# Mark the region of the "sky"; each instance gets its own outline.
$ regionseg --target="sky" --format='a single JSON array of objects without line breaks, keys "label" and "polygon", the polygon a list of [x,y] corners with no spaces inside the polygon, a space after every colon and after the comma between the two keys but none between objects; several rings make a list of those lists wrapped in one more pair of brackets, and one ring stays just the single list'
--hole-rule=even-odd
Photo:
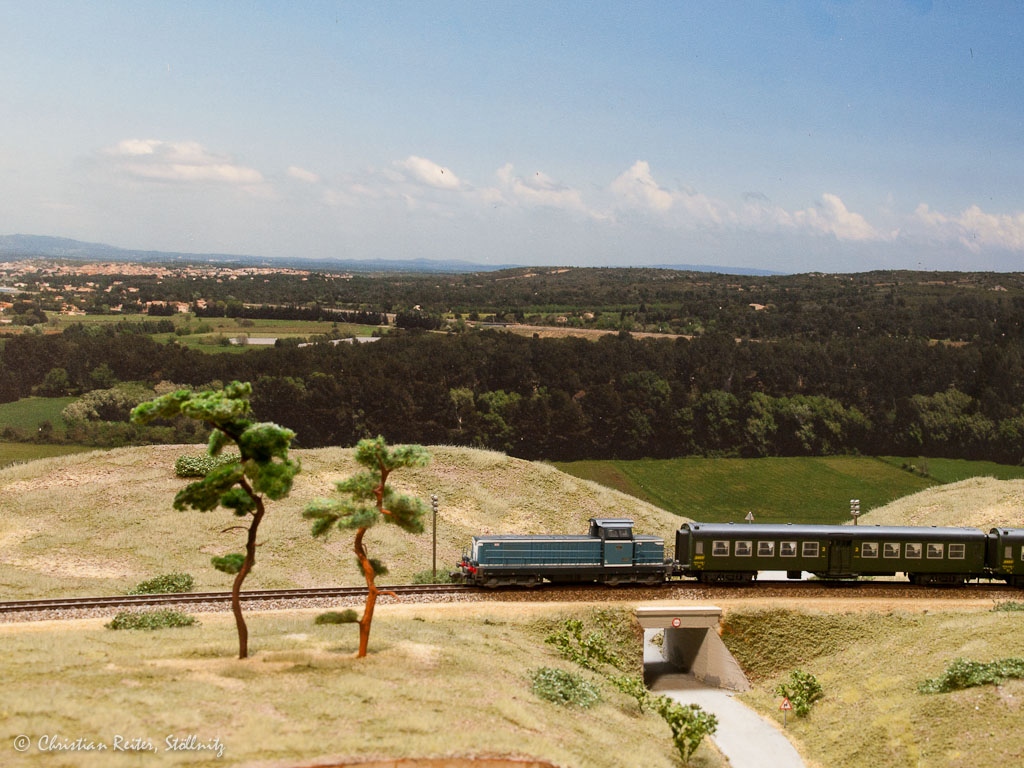
[{"label": "sky", "polygon": [[490,264],[590,266],[698,264],[792,272],[897,269],[1024,271],[1024,3],[1007,2],[730,0],[726,2],[481,1],[357,2],[65,2],[0,0],[0,234],[53,235],[136,249],[344,259],[451,259]]}]

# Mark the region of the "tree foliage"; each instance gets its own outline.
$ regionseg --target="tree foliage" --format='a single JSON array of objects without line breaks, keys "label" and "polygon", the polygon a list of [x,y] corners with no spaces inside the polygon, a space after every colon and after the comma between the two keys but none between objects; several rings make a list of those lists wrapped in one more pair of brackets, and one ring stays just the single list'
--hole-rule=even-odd
[{"label": "tree foliage", "polygon": [[175,509],[212,510],[219,506],[229,509],[237,516],[249,518],[244,554],[234,553],[211,559],[215,568],[235,576],[232,589],[232,605],[239,637],[239,659],[248,656],[248,632],[241,609],[240,594],[242,583],[255,564],[257,531],[266,511],[264,499],[280,500],[290,493],[294,477],[300,470],[299,462],[289,459],[288,451],[295,432],[275,424],[255,422],[249,418],[252,384],[235,381],[222,389],[194,392],[183,389],[168,393],[135,407],[131,415],[132,422],[145,423],[158,419],[170,419],[180,415],[203,422],[212,428],[208,449],[209,457],[218,457],[228,444],[236,445],[239,451],[238,459],[209,470],[203,478],[188,485],[176,494],[173,504]]}]

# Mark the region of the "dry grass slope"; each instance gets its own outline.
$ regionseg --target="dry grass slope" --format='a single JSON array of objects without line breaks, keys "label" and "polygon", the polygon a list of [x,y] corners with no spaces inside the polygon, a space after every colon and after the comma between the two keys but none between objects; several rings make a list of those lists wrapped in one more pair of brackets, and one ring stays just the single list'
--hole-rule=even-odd
[{"label": "dry grass slope", "polygon": [[[230,579],[209,566],[210,556],[242,550],[242,531],[221,532],[237,522],[225,509],[206,513],[173,510],[173,495],[187,482],[174,476],[173,463],[181,453],[199,453],[203,447],[178,445],[124,448],[41,460],[0,470],[0,591],[14,598],[117,593],[157,574],[181,570],[193,574],[198,590],[227,589]],[[427,499],[433,492],[439,496],[438,569],[448,571],[474,534],[501,532],[524,533],[582,533],[590,516],[627,516],[636,519],[638,533],[666,535],[669,548],[680,518],[632,497],[568,475],[548,465],[514,459],[495,452],[444,446],[431,448],[433,460],[428,467],[397,472],[391,480],[397,489]],[[261,529],[257,566],[245,584],[249,589],[360,583],[349,533],[335,532],[325,541],[314,541],[300,511],[314,497],[332,494],[334,483],[357,470],[350,449],[330,448],[294,451],[304,466],[290,498],[273,504]],[[396,584],[431,566],[430,520],[425,535],[413,536],[384,524],[367,535],[371,554],[382,558],[392,570],[387,578]]]},{"label": "dry grass slope", "polygon": [[987,531],[992,527],[1024,527],[1024,480],[998,480],[991,478],[972,478],[958,482],[930,488],[894,501],[863,516],[861,524],[936,526],[973,526]]}]

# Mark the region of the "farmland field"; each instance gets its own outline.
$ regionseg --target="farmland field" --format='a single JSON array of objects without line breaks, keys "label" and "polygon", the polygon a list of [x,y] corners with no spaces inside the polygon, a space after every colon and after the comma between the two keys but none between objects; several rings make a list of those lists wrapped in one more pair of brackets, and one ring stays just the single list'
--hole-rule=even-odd
[{"label": "farmland field", "polygon": [[34,433],[44,421],[49,421],[58,432],[63,432],[64,424],[60,414],[66,406],[79,398],[73,396],[52,398],[44,397],[32,397],[22,398],[16,401],[0,404],[0,428],[9,426],[27,433]]},{"label": "farmland field", "polygon": [[0,468],[19,463],[32,461],[39,459],[97,450],[89,446],[8,442],[0,442]]},{"label": "farmland field", "polygon": [[[741,522],[750,511],[757,522],[841,523],[849,520],[850,499],[860,499],[862,513],[931,486],[973,476],[1024,477],[1024,469],[983,462],[859,457],[792,457],[749,459],[713,459],[695,458],[656,460],[620,460],[556,463],[557,467],[566,472],[630,494],[687,518],[712,522]],[[904,461],[919,464],[927,462],[934,476],[923,477],[900,468]]]}]

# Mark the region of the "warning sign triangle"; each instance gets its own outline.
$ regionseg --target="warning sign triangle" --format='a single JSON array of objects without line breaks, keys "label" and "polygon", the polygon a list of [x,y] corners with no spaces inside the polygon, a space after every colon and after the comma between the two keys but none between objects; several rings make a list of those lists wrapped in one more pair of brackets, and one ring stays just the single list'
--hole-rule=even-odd
[{"label": "warning sign triangle", "polygon": [[788,698],[789,697],[784,697],[784,698],[780,706],[780,710],[785,711],[792,711],[792,706]]}]

